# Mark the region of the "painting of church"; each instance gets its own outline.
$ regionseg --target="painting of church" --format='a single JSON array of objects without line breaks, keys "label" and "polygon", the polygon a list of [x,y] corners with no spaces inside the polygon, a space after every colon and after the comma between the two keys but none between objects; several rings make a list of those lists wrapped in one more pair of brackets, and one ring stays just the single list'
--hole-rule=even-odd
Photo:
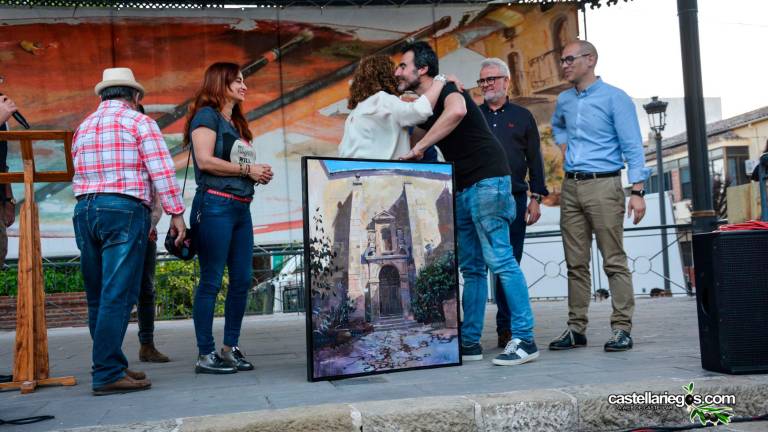
[{"label": "painting of church", "polygon": [[[308,302],[311,306],[309,345],[314,353],[312,360],[315,375],[319,370],[337,376],[380,372],[396,369],[458,363],[458,285],[443,287],[441,304],[425,305],[423,289],[434,289],[420,274],[424,268],[446,262],[451,265],[444,271],[455,272],[453,261],[455,244],[454,230],[452,165],[309,158],[305,163],[305,236],[308,242]],[[393,347],[370,342],[381,339],[400,342],[399,350],[406,353],[422,350],[421,355],[373,362],[380,352],[391,352]],[[432,316],[425,315],[424,308],[432,307]]]}]

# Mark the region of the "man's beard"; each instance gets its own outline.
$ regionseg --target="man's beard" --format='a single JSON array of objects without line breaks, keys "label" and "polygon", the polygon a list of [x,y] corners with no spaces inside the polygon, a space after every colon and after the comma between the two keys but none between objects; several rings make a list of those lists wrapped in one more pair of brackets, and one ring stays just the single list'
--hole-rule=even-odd
[{"label": "man's beard", "polygon": [[402,92],[411,91],[416,91],[420,84],[418,78],[416,78],[412,81],[407,81],[406,79],[400,78],[398,84],[398,91]]},{"label": "man's beard", "polygon": [[502,99],[505,95],[500,92],[492,91],[488,92],[487,92],[483,95],[485,101],[491,103],[495,103]]}]

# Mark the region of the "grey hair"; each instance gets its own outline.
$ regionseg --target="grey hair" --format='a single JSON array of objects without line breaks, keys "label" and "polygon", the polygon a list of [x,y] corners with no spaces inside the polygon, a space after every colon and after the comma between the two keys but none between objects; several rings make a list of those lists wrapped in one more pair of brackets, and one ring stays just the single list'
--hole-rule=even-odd
[{"label": "grey hair", "polygon": [[505,62],[499,58],[485,58],[481,63],[481,69],[488,67],[495,67],[499,69],[500,73],[504,75],[508,78],[510,78],[510,72],[509,68]]}]

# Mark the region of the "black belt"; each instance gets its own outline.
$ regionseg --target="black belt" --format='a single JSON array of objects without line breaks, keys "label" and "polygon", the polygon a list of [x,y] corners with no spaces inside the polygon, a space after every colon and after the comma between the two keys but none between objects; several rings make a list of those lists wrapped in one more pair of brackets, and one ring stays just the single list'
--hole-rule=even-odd
[{"label": "black belt", "polygon": [[95,198],[99,196],[117,197],[127,199],[141,204],[145,206],[145,207],[149,207],[144,201],[136,197],[130,195],[115,193],[89,193],[87,194],[79,195],[75,198],[78,202],[83,200]]},{"label": "black belt", "polygon": [[585,180],[601,178],[606,178],[620,176],[621,171],[617,171],[613,172],[592,173],[576,172],[566,172],[565,174],[566,178],[578,180]]}]

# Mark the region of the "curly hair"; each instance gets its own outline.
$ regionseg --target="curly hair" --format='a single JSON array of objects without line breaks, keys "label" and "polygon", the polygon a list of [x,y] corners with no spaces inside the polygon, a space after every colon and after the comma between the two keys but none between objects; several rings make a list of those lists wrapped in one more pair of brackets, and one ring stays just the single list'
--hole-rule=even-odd
[{"label": "curly hair", "polygon": [[395,65],[389,56],[383,55],[374,55],[362,59],[355,70],[352,83],[350,87],[350,95],[348,105],[348,109],[354,109],[359,103],[378,92],[383,91],[398,96],[397,81],[394,75]]}]

